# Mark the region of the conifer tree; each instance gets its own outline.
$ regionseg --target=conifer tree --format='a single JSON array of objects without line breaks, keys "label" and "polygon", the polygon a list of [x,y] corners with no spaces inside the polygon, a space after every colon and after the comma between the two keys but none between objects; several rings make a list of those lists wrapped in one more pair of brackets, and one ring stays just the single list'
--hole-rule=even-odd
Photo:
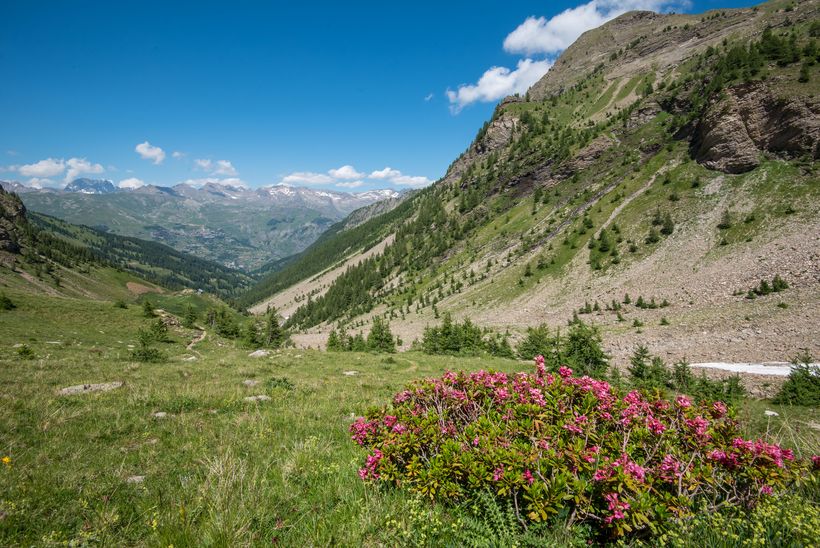
[{"label": "conifer tree", "polygon": [[389,328],[389,324],[381,318],[377,316],[375,316],[367,340],[367,346],[370,351],[393,353],[396,351],[395,340]]},{"label": "conifer tree", "polygon": [[186,308],[185,313],[183,317],[183,326],[187,328],[194,328],[197,320],[197,315],[195,310],[190,304]]}]

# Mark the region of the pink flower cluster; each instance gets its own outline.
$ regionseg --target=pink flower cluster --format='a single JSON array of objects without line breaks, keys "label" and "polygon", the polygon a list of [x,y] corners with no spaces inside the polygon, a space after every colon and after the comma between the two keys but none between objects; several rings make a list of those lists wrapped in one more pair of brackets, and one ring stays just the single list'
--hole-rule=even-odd
[{"label": "pink flower cluster", "polygon": [[625,517],[624,510],[628,510],[630,506],[627,502],[619,500],[619,494],[614,492],[603,495],[608,504],[608,510],[613,513],[604,519],[604,522],[608,524],[612,523],[612,521],[622,519]]},{"label": "pink flower cluster", "polygon": [[[671,400],[651,399],[637,389],[625,394],[603,380],[573,376],[572,370],[562,366],[555,377],[547,372],[543,357],[535,358],[535,373],[471,372],[447,372],[441,377],[417,381],[395,395],[392,406],[369,412],[367,418],[358,418],[350,427],[351,439],[371,450],[358,474],[365,480],[387,480],[438,499],[463,500],[479,490],[491,489],[501,498],[519,492],[529,519],[539,520],[543,508],[554,514],[570,506],[595,525],[621,536],[647,519],[691,512],[697,499],[713,505],[725,503],[729,491],[750,505],[762,496],[781,490],[812,465],[820,471],[820,455],[790,465],[795,458],[794,452],[763,440],[750,441],[740,437],[738,425],[724,402],[694,402],[683,394]],[[558,485],[562,491],[557,498],[550,490]],[[628,510],[632,521],[621,523]]]},{"label": "pink flower cluster", "polygon": [[362,480],[373,479],[377,479],[381,476],[377,471],[378,466],[383,457],[383,453],[379,449],[375,449],[373,454],[367,456],[364,468],[359,469],[358,474]]}]

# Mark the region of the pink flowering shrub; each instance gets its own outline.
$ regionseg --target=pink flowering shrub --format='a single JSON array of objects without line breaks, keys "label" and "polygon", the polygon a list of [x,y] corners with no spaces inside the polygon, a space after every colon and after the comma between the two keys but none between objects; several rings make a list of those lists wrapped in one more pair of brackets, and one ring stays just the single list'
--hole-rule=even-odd
[{"label": "pink flowering shrub", "polygon": [[697,404],[681,394],[672,401],[652,399],[638,390],[623,394],[603,381],[576,376],[564,366],[554,375],[547,372],[539,356],[534,374],[493,372],[445,373],[441,378],[416,381],[394,397],[392,405],[359,418],[350,428],[353,440],[370,451],[359,474],[364,480],[391,483],[438,500],[459,502],[489,489],[502,499],[511,500],[522,518],[539,523],[559,513],[576,522],[586,522],[608,537],[658,530],[671,519],[685,517],[705,503],[711,510],[729,505],[752,507],[762,497],[775,494],[813,473],[818,461],[798,461],[792,451],[764,441],[742,439],[732,412],[720,401]]}]

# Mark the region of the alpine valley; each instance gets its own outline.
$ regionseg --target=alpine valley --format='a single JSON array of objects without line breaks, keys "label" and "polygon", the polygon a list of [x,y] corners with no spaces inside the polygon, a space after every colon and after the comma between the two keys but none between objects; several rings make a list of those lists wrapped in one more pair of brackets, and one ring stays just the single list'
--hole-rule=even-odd
[{"label": "alpine valley", "polygon": [[[6,79],[3,143],[13,181],[0,184],[0,546],[448,546],[817,547],[820,511],[820,0],[772,0],[752,7],[673,14],[672,7],[702,11],[717,1],[596,0],[525,5],[546,15],[529,17],[517,3],[400,3],[363,7],[354,3],[200,3],[194,11],[172,2],[65,2],[40,7],[17,1],[4,6],[0,61]],[[515,69],[493,66],[473,84],[420,93],[475,57],[486,32],[507,32],[512,19],[519,24],[504,40],[504,54],[522,54]],[[453,159],[419,113],[429,113],[438,129],[469,125]],[[280,181],[312,185],[249,187],[226,184],[303,166]],[[142,181],[181,181],[205,173],[217,182],[155,186]],[[420,175],[437,152],[444,156],[435,183]],[[403,166],[364,173],[341,161],[359,164]],[[118,183],[97,177],[113,173],[129,174]]]},{"label": "alpine valley", "polygon": [[266,264],[298,253],[317,239],[323,232],[355,210],[380,200],[395,199],[401,195],[393,190],[379,190],[357,193],[337,192],[279,185],[254,189],[210,183],[197,187],[184,183],[169,187],[148,185],[132,190],[117,189],[110,181],[80,178],[71,182],[62,190],[36,189],[12,182],[0,182],[6,190],[18,192],[29,209],[74,223],[88,225],[105,232],[160,242],[181,251],[234,268],[250,272]]}]

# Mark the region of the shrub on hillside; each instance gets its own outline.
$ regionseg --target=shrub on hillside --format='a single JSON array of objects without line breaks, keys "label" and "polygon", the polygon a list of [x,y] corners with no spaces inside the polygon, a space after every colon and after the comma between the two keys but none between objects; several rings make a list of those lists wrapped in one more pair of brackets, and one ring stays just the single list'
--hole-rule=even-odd
[{"label": "shrub on hillside", "polygon": [[495,356],[504,357],[511,357],[513,353],[506,335],[487,333],[468,319],[460,323],[453,321],[451,315],[446,313],[440,326],[426,327],[423,333],[421,344],[421,349],[428,354],[463,355],[477,355],[485,352]]},{"label": "shrub on hillside", "polygon": [[744,440],[732,411],[719,401],[696,404],[682,394],[673,401],[651,398],[636,389],[626,394],[604,382],[586,376],[577,378],[569,368],[561,367],[557,376],[548,372],[542,358],[536,359],[537,373],[509,375],[501,372],[445,373],[442,378],[418,380],[394,396],[392,405],[372,411],[351,425],[352,440],[371,451],[359,473],[361,479],[399,485],[429,498],[452,502],[471,501],[487,490],[504,503],[511,501],[520,521],[541,523],[558,514],[596,529],[603,538],[657,533],[696,510],[710,512],[726,506],[750,508],[769,495],[780,493],[809,472],[810,463],[796,459],[792,451],[763,440]]},{"label": "shrub on hillside", "polygon": [[787,379],[774,399],[775,403],[794,405],[813,406],[820,406],[820,367],[811,363],[812,358],[807,352],[793,360],[793,366]]},{"label": "shrub on hillside", "polygon": [[529,360],[541,355],[544,359],[546,367],[555,373],[562,364],[568,365],[581,374],[586,374],[601,377],[605,374],[608,366],[608,357],[602,349],[600,334],[596,328],[579,320],[573,320],[566,334],[562,336],[560,331],[556,330],[555,334],[551,335],[548,327],[544,324],[534,328],[528,328],[526,338],[519,343],[517,351],[519,358]]},{"label": "shrub on hillside", "polygon": [[11,310],[17,307],[10,298],[6,295],[3,292],[0,296],[0,310]]}]

